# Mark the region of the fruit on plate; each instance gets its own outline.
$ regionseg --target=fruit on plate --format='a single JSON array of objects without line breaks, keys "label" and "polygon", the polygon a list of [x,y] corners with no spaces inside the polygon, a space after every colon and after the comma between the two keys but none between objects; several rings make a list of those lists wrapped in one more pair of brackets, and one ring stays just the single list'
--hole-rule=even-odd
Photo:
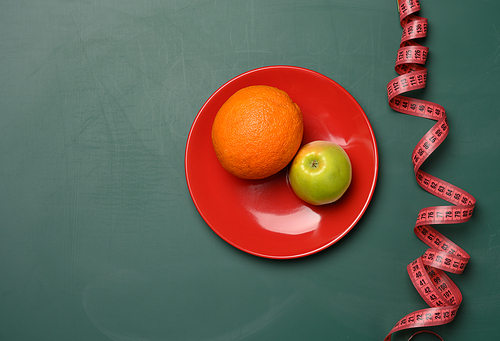
[{"label": "fruit on plate", "polygon": [[350,160],[347,154],[343,148],[337,144],[330,141],[313,141],[303,146],[297,153],[290,166],[289,173],[289,182],[295,194],[300,198],[306,202],[315,205],[322,205],[334,202],[341,198],[347,190],[351,183],[352,175],[352,168]]},{"label": "fruit on plate", "polygon": [[214,119],[211,135],[213,146],[217,157],[224,169],[236,176],[245,179],[262,179],[278,173],[290,163],[300,147],[303,135],[303,120],[301,111],[285,91],[266,85],[254,85],[240,89],[236,92],[221,106]]}]

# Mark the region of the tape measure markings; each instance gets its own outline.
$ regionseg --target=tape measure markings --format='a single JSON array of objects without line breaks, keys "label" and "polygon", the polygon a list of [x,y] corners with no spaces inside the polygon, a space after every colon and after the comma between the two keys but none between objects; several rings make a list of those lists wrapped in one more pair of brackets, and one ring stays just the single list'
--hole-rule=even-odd
[{"label": "tape measure markings", "polygon": [[[389,106],[394,110],[401,113],[429,119],[437,121],[432,128],[420,139],[412,153],[412,162],[417,183],[426,191],[448,202],[453,205],[425,207],[419,211],[414,228],[415,235],[430,248],[425,253],[406,267],[411,281],[417,291],[430,308],[418,310],[407,315],[398,321],[383,341],[390,341],[393,333],[406,329],[413,328],[437,326],[452,322],[462,301],[462,294],[454,282],[444,272],[459,274],[463,272],[470,259],[469,254],[430,225],[439,224],[455,224],[467,222],[472,216],[476,202],[475,198],[467,192],[420,169],[425,160],[433,153],[448,136],[449,128],[445,110],[440,104],[401,95],[407,92],[424,88],[427,81],[427,69],[423,66],[427,60],[429,49],[413,40],[425,37],[427,33],[428,21],[414,14],[420,10],[419,0],[398,0],[398,9],[403,30],[400,46],[396,57],[395,70],[399,76],[388,82],[387,89]],[[438,334],[427,330],[415,332],[410,338],[422,332],[432,333],[442,339]]]}]

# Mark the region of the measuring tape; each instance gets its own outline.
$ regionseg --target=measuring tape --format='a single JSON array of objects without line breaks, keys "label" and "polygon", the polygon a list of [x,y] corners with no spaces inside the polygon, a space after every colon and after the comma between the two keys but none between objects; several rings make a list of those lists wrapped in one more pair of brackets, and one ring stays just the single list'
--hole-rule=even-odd
[{"label": "measuring tape", "polygon": [[[425,253],[407,266],[409,276],[415,288],[430,308],[423,309],[410,313],[398,321],[383,341],[390,341],[393,333],[406,329],[441,325],[452,322],[462,301],[462,293],[445,272],[458,274],[462,273],[470,258],[464,250],[431,226],[438,224],[456,224],[468,221],[473,213],[476,201],[474,197],[465,191],[425,172],[420,169],[423,163],[448,135],[449,128],[444,107],[434,103],[404,96],[406,92],[424,88],[426,84],[427,70],[424,66],[429,50],[413,40],[425,37],[427,33],[427,19],[413,14],[420,10],[419,0],[398,0],[398,9],[403,30],[400,46],[397,55],[395,69],[399,76],[388,83],[387,88],[389,104],[392,109],[401,113],[436,120],[435,124],[421,139],[412,152],[412,162],[417,183],[426,191],[448,202],[453,205],[427,207],[420,210],[415,224],[414,231],[418,238],[426,244],[429,248]],[[434,332],[428,332],[442,338]]]}]

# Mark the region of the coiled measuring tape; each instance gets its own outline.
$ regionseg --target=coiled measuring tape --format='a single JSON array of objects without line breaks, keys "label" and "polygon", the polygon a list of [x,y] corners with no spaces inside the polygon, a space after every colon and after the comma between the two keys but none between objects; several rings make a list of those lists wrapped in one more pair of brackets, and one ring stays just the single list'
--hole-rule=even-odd
[{"label": "coiled measuring tape", "polygon": [[399,76],[390,81],[387,86],[388,100],[391,108],[401,113],[436,120],[435,124],[421,139],[412,152],[412,162],[417,183],[426,191],[448,202],[453,205],[427,207],[420,210],[414,228],[415,235],[429,247],[425,253],[407,266],[407,270],[412,283],[429,307],[410,313],[398,321],[383,341],[391,341],[391,334],[405,329],[436,326],[452,322],[462,301],[462,294],[456,285],[444,272],[448,272],[458,274],[462,273],[470,258],[464,250],[435,229],[431,225],[464,223],[470,219],[473,213],[476,201],[472,195],[457,187],[425,172],[420,169],[423,163],[448,135],[449,128],[444,107],[434,103],[401,95],[409,91],[425,88],[428,70],[424,66],[428,53],[428,48],[417,43],[415,39],[427,36],[427,19],[413,14],[420,10],[419,0],[398,0],[398,8],[403,31],[399,50],[397,55],[395,69]]}]

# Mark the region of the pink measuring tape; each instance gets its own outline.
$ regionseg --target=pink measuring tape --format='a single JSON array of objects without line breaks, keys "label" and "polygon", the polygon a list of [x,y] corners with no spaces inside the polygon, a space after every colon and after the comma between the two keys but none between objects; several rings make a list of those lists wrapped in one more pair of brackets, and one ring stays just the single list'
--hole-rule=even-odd
[{"label": "pink measuring tape", "polygon": [[[458,274],[462,273],[470,258],[463,249],[436,230],[432,225],[462,223],[468,221],[472,216],[476,201],[474,197],[465,191],[449,183],[435,177],[421,170],[422,164],[447,136],[449,131],[445,110],[442,106],[431,102],[402,96],[403,93],[426,87],[427,70],[424,66],[429,50],[413,40],[427,35],[427,19],[415,15],[420,9],[419,0],[398,0],[400,20],[403,31],[396,61],[395,69],[399,76],[390,81],[387,86],[389,104],[392,109],[401,113],[436,120],[435,124],[421,139],[412,152],[412,162],[417,183],[428,192],[448,202],[453,205],[427,207],[420,210],[414,228],[415,235],[429,247],[425,253],[407,266],[407,271],[414,286],[429,307],[410,313],[398,321],[383,341],[390,341],[393,333],[406,329],[441,325],[452,322],[462,301],[462,294],[456,285],[444,272],[448,272]],[[434,332],[424,331],[435,335],[442,338]]]}]

